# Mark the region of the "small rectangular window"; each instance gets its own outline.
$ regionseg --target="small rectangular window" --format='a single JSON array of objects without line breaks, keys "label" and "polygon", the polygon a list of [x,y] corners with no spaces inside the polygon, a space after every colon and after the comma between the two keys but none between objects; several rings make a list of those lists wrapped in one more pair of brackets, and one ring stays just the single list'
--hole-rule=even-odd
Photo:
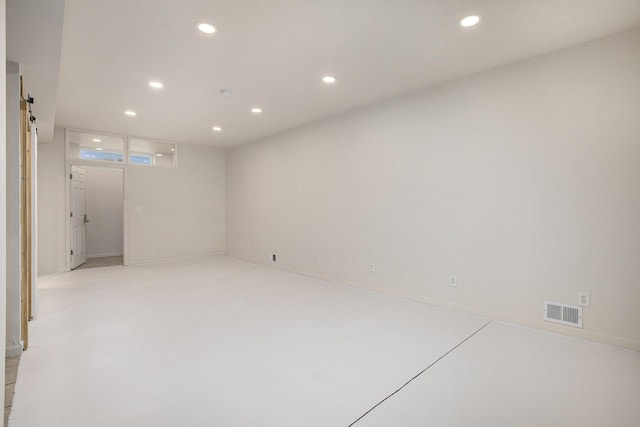
[{"label": "small rectangular window", "polygon": [[175,167],[176,149],[176,145],[171,143],[161,142],[137,138],[129,138],[129,163],[135,165],[156,166]]},{"label": "small rectangular window", "polygon": [[124,138],[76,131],[68,131],[68,157],[71,159],[79,159],[98,162],[120,163],[124,163]]}]

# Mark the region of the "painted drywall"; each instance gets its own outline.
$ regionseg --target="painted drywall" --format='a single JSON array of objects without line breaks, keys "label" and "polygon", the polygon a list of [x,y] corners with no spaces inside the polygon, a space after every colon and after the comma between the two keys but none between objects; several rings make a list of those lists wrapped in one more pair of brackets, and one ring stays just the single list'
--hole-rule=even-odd
[{"label": "painted drywall", "polygon": [[18,64],[8,61],[6,69],[6,178],[6,220],[6,289],[7,306],[6,321],[6,356],[11,357],[19,355],[22,351],[20,314],[21,310],[20,285],[20,203],[20,153],[19,149],[20,129],[20,68]]},{"label": "painted drywall", "polygon": [[123,214],[124,199],[123,176],[123,170],[118,168],[104,168],[84,167],[85,173],[85,195],[86,211],[89,221],[86,225],[86,254],[88,258],[95,257],[118,256],[123,254]]},{"label": "painted drywall", "polygon": [[[155,260],[196,256],[225,252],[225,151],[219,148],[181,143],[177,148],[178,168],[134,166],[125,168],[125,226],[127,238],[123,245],[128,249],[128,263],[150,262]],[[65,168],[65,130],[56,127],[52,144],[39,144],[38,190],[39,252],[39,274],[44,275],[65,271],[65,187],[67,183]]]},{"label": "painted drywall", "polygon": [[[425,302],[472,311],[533,326],[640,349],[640,317],[636,306],[640,298],[640,143],[640,28],[380,103],[227,151],[227,252],[235,257],[271,264],[271,253],[278,253],[276,266]],[[584,330],[542,322],[543,299],[576,305],[578,291],[591,292],[591,306],[584,309]],[[448,286],[451,274],[457,277],[457,287]]]},{"label": "painted drywall", "polygon": [[65,205],[66,192],[65,187],[67,182],[65,167],[65,130],[61,128],[55,128],[52,143],[39,143],[38,148],[39,161],[37,168],[38,200],[38,210],[37,214],[38,228],[37,238],[38,244],[38,272],[39,276],[65,271],[65,253],[66,249],[65,240]]},{"label": "painted drywall", "polygon": [[143,262],[158,259],[177,258],[219,253],[225,253],[225,150],[220,148],[187,144],[180,144],[177,149],[177,168],[138,166],[128,167],[126,194],[127,206],[128,245],[129,263]]},{"label": "painted drywall", "polygon": [[[0,224],[6,224],[6,146],[6,136],[5,132],[0,132]],[[0,280],[0,342],[6,342],[6,280]],[[6,4],[5,0],[0,0],[0,55],[6,63]],[[6,277],[6,227],[0,227],[0,277]],[[6,99],[6,67],[2,67],[0,78],[0,99]],[[0,101],[0,129],[5,129],[6,123],[6,104]],[[0,380],[4,384],[5,370],[5,362],[4,358],[0,358]],[[4,387],[0,392],[0,397],[4,402]]]}]

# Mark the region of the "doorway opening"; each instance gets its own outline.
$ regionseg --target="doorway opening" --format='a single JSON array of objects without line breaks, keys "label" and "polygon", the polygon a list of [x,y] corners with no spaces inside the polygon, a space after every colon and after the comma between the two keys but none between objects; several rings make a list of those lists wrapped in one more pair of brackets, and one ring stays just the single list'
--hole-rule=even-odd
[{"label": "doorway opening", "polygon": [[71,239],[70,266],[71,270],[123,265],[124,245],[123,239],[124,231],[124,172],[122,168],[104,167],[89,165],[72,165],[70,176],[70,223]]}]

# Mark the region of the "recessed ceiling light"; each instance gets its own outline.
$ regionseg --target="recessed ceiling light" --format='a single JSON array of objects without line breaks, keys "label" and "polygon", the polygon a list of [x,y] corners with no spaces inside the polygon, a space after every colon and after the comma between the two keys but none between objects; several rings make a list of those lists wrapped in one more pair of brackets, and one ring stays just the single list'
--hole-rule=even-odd
[{"label": "recessed ceiling light", "polygon": [[252,114],[253,113],[258,114],[262,113],[262,109],[258,107],[255,107],[251,109]]},{"label": "recessed ceiling light", "polygon": [[471,16],[468,16],[464,18],[460,21],[460,25],[464,27],[471,27],[479,23],[481,17],[474,15]]},{"label": "recessed ceiling light", "polygon": [[204,23],[200,23],[199,25],[198,23],[198,29],[202,32],[207,34],[211,34],[215,32],[215,28],[212,25]]},{"label": "recessed ceiling light", "polygon": [[171,151],[174,152],[175,150],[175,148],[171,148]]},{"label": "recessed ceiling light", "polygon": [[96,147],[96,150],[99,151],[103,151],[103,148],[99,147]]},{"label": "recessed ceiling light", "polygon": [[164,155],[160,153],[156,153],[157,158],[158,157],[162,157]]},{"label": "recessed ceiling light", "polygon": [[232,95],[232,92],[230,90],[226,89],[222,89],[221,91],[220,89],[220,94],[225,97],[228,97]]},{"label": "recessed ceiling light", "polygon": [[223,131],[222,130],[222,128],[218,126],[214,126],[212,129],[217,132]]},{"label": "recessed ceiling light", "polygon": [[157,88],[158,89],[163,87],[163,84],[161,82],[155,81],[150,81],[149,84],[149,86],[153,88]]},{"label": "recessed ceiling light", "polygon": [[131,110],[127,110],[126,112],[125,110],[125,114],[129,116],[136,116],[137,114],[136,112]]},{"label": "recessed ceiling light", "polygon": [[97,138],[93,138],[92,141],[95,142],[101,142],[101,140]]},{"label": "recessed ceiling light", "polygon": [[326,83],[334,83],[336,82],[336,78],[334,76],[328,75],[326,76],[325,76],[321,79]]}]

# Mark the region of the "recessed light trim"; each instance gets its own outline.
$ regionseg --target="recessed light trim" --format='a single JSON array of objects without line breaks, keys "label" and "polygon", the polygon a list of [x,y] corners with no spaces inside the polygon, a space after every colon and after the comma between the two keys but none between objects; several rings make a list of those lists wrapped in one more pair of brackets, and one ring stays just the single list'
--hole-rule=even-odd
[{"label": "recessed light trim", "polygon": [[259,114],[262,113],[262,108],[258,107],[253,107],[251,110],[251,112],[255,114]]},{"label": "recessed light trim", "polygon": [[464,27],[470,27],[474,26],[479,23],[480,19],[480,17],[476,15],[472,15],[464,18],[460,21],[460,25]]},{"label": "recessed light trim", "polygon": [[159,157],[163,157],[163,154],[161,153],[156,153],[156,156]]},{"label": "recessed light trim", "polygon": [[200,31],[206,34],[211,34],[215,32],[216,31],[214,27],[212,25],[205,23],[199,23],[197,27]]},{"label": "recessed light trim", "polygon": [[222,131],[222,128],[218,126],[214,126],[212,127],[213,131],[219,132]]},{"label": "recessed light trim", "polygon": [[93,138],[92,141],[93,142],[101,142],[101,140],[97,138]]},{"label": "recessed light trim", "polygon": [[163,84],[161,82],[157,81],[151,81],[148,83],[150,87],[157,89],[163,88]]},{"label": "recessed light trim", "polygon": [[232,92],[230,90],[226,89],[222,89],[221,91],[220,89],[220,94],[224,97],[228,97],[232,95]]},{"label": "recessed light trim", "polygon": [[96,150],[99,151],[103,151],[103,148],[99,147],[96,147]]},{"label": "recessed light trim", "polygon": [[327,75],[322,78],[323,82],[330,84],[337,82],[335,77],[330,75]]},{"label": "recessed light trim", "polygon": [[126,110],[125,113],[126,115],[131,116],[135,116],[138,114],[134,111],[130,110]]}]

